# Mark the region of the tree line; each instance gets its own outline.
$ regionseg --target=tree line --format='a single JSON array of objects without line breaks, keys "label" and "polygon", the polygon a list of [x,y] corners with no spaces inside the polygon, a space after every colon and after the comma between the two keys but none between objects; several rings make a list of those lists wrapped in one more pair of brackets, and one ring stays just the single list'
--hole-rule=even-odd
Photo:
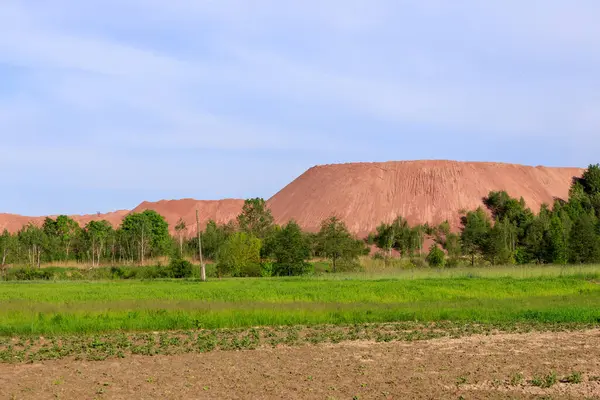
[{"label": "tree line", "polygon": [[581,177],[574,177],[569,192],[568,200],[556,198],[552,205],[543,204],[537,214],[527,207],[524,200],[512,198],[504,191],[492,191],[484,198],[482,207],[462,213],[459,232],[452,232],[447,221],[433,228],[427,224],[411,228],[401,216],[391,224],[382,224],[369,239],[385,252],[395,249],[405,255],[414,253],[423,233],[433,238],[434,242],[427,255],[427,261],[433,266],[454,265],[464,262],[471,264],[568,264],[595,263],[600,261],[600,165],[590,165]]},{"label": "tree line", "polygon": [[[259,198],[246,200],[241,213],[236,220],[226,224],[209,221],[201,234],[201,247],[196,236],[189,239],[188,228],[183,220],[176,222],[174,236],[170,235],[168,225],[164,217],[152,210],[127,215],[116,229],[106,221],[91,221],[83,227],[69,217],[46,218],[42,226],[28,224],[15,234],[4,231],[0,237],[0,266],[23,265],[38,267],[46,263],[65,263],[71,261],[85,263],[93,267],[102,264],[143,264],[148,260],[163,256],[179,259],[196,257],[200,246],[205,259],[214,260],[219,276],[250,276],[301,275],[311,270],[310,260],[319,257],[329,259],[332,272],[358,269],[358,256],[369,254],[369,245],[374,245],[380,250],[376,257],[390,259],[394,255],[413,258],[424,257],[429,264],[436,267],[469,264],[555,264],[600,262],[600,165],[589,165],[581,178],[573,178],[568,200],[556,199],[552,205],[542,205],[537,214],[528,208],[523,199],[513,199],[504,191],[491,192],[484,198],[482,207],[462,213],[459,231],[453,232],[448,220],[435,227],[425,224],[412,226],[400,216],[390,223],[383,223],[365,239],[357,239],[340,219],[333,217],[324,220],[316,233],[304,232],[294,220],[282,226],[276,224],[264,200]],[[433,245],[428,249],[422,249],[426,237],[433,238]]]},{"label": "tree line", "polygon": [[[41,226],[30,223],[14,234],[4,231],[0,237],[0,266],[4,269],[9,265],[22,265],[39,268],[42,264],[75,262],[84,263],[92,267],[104,264],[142,264],[157,257],[168,256],[172,259],[183,259],[198,256],[198,237],[188,238],[188,228],[181,218],[175,226],[175,236],[170,236],[168,224],[163,216],[152,210],[127,215],[116,229],[106,220],[92,221],[82,227],[70,217],[62,215],[54,219],[47,217]],[[282,226],[276,225],[270,211],[262,198],[245,200],[242,212],[235,221],[222,225],[210,220],[201,235],[202,253],[204,257],[217,262],[217,274],[231,276],[298,275],[306,273],[310,267],[309,260],[315,257],[325,257],[331,260],[333,271],[357,268],[357,257],[369,253],[365,243],[351,235],[344,223],[334,216],[322,222],[322,229],[317,233],[309,233],[302,231],[298,224],[292,221]]]}]

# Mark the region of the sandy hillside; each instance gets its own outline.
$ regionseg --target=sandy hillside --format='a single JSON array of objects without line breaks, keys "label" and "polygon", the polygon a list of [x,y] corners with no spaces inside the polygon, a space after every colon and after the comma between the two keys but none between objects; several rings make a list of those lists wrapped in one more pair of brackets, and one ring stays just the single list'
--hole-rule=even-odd
[{"label": "sandy hillside", "polygon": [[313,167],[272,197],[268,203],[278,223],[284,223],[294,218],[304,229],[317,230],[321,221],[332,215],[336,215],[345,221],[349,229],[360,235],[366,235],[382,221],[390,222],[400,214],[412,224],[429,222],[437,224],[447,219],[456,228],[459,222],[459,210],[464,209],[474,209],[482,205],[482,198],[493,190],[505,190],[513,197],[522,197],[536,213],[542,203],[552,204],[554,197],[566,199],[573,176],[580,176],[583,170],[578,168],[562,168],[534,167],[510,164],[444,161],[407,161],[402,162],[333,164]]},{"label": "sandy hillside", "polygon": [[[226,223],[236,218],[241,211],[244,200],[230,199],[214,201],[202,201],[190,199],[181,200],[163,200],[156,202],[143,202],[132,210],[124,210],[102,214],[80,215],[71,215],[71,217],[83,227],[91,220],[107,220],[115,227],[119,226],[124,217],[132,212],[141,212],[148,209],[154,210],[163,215],[169,224],[170,231],[174,234],[174,228],[181,216],[188,227],[187,232],[188,237],[197,233],[195,210],[198,209],[203,230],[208,220],[212,219],[219,223]],[[45,217],[30,217],[11,214],[0,214],[0,231],[7,229],[11,232],[16,232],[30,222],[39,226],[43,224]]]},{"label": "sandy hillside", "polygon": [[134,212],[141,212],[148,209],[153,210],[164,216],[168,223],[172,232],[181,217],[187,226],[187,232],[188,236],[196,234],[196,209],[199,213],[201,230],[205,227],[207,222],[211,219],[220,224],[225,224],[235,219],[241,212],[245,200],[236,199],[210,200],[181,199],[183,200],[163,200],[156,202],[144,202],[131,211]]},{"label": "sandy hillside", "polygon": [[[12,214],[0,214],[0,231],[6,229],[10,232],[16,232],[26,225],[30,223],[40,226],[44,223],[46,216],[38,217],[31,217]],[[84,226],[89,222],[93,220],[106,220],[114,226],[118,226],[122,220],[130,211],[128,210],[120,210],[115,212],[81,215],[71,215],[70,217],[80,224],[80,226]],[[57,218],[56,214],[48,217]]]},{"label": "sandy hillside", "polygon": [[[554,197],[566,199],[572,178],[580,175],[584,170],[577,168],[560,168],[534,167],[510,164],[443,161],[406,161],[402,162],[333,164],[313,167],[292,182],[267,201],[278,224],[285,223],[291,219],[296,220],[304,229],[316,231],[323,219],[335,215],[343,219],[351,231],[363,237],[383,221],[389,222],[399,215],[406,217],[411,224],[428,222],[436,224],[448,219],[454,228],[458,228],[460,209],[474,209],[482,204],[482,198],[492,190],[505,190],[514,197],[523,197],[531,208],[537,212],[542,203],[552,204]],[[199,209],[202,229],[210,218],[219,223],[226,223],[236,218],[243,206],[243,200],[233,199],[206,201],[192,199],[143,202],[131,211],[138,212],[148,209],[155,210],[166,218],[172,232],[179,218],[183,218],[188,228],[187,234],[191,236],[196,233],[195,210]],[[0,214],[0,230],[7,229],[13,233],[30,221],[40,225],[44,217],[27,217],[11,214]],[[116,227],[130,211],[125,210],[106,214],[97,214],[73,217],[83,226],[92,219],[107,219]]]}]

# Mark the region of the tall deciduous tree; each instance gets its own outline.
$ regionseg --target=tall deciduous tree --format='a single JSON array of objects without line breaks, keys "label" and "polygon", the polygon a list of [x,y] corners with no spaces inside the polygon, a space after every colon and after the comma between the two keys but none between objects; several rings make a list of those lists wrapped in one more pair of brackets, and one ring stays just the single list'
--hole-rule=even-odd
[{"label": "tall deciduous tree", "polygon": [[122,222],[121,229],[130,237],[137,248],[137,259],[143,264],[147,256],[158,256],[166,254],[171,240],[168,229],[168,224],[162,216],[153,210],[147,210],[140,213],[133,213],[126,216]]},{"label": "tall deciduous tree", "polygon": [[248,233],[262,240],[268,236],[273,227],[274,220],[270,210],[268,208],[264,199],[260,198],[253,198],[245,201],[243,206],[242,213],[238,216],[237,220],[241,231]]},{"label": "tall deciduous tree", "polygon": [[33,267],[37,265],[38,269],[41,265],[41,256],[46,244],[47,237],[43,230],[31,223],[30,223],[19,231],[18,236],[19,241],[27,250],[28,258],[27,256],[28,264]]},{"label": "tall deciduous tree", "polygon": [[562,220],[558,215],[553,215],[550,221],[549,229],[545,237],[545,244],[547,259],[548,262],[558,264],[566,264],[568,261],[568,236]]},{"label": "tall deciduous tree", "polygon": [[487,243],[491,225],[488,217],[484,210],[481,207],[476,210],[467,212],[467,214],[461,218],[462,229],[461,236],[462,245],[463,249],[467,255],[471,256],[471,264],[474,265],[475,256],[483,252]]},{"label": "tall deciduous tree", "polygon": [[307,260],[310,256],[310,247],[306,236],[295,221],[291,221],[284,226],[274,235],[273,254],[276,260],[273,271],[275,275],[302,275],[306,270],[308,266]]},{"label": "tall deciduous tree", "polygon": [[112,227],[108,221],[103,220],[99,221],[90,221],[86,226],[84,230],[86,239],[89,244],[91,252],[92,266],[98,266],[100,263],[102,253],[105,248],[106,243],[112,230]]},{"label": "tall deciduous tree", "polygon": [[345,224],[335,216],[323,221],[319,232],[316,239],[319,253],[332,260],[332,268],[333,272],[337,272],[338,262],[341,260],[355,262],[358,256],[364,253],[365,246],[363,242],[355,239],[349,232]]},{"label": "tall deciduous tree", "polygon": [[569,261],[572,263],[591,263],[600,261],[600,244],[598,236],[596,233],[595,224],[591,217],[587,215],[583,215],[580,219],[575,222],[571,230],[569,241]]},{"label": "tall deciduous tree", "polygon": [[226,241],[220,249],[218,257],[217,270],[219,276],[229,274],[236,277],[247,276],[260,276],[260,256],[261,240],[245,232],[236,232],[228,237]]},{"label": "tall deciduous tree", "polygon": [[0,272],[4,274],[6,270],[10,254],[15,251],[15,236],[11,235],[6,228],[0,236]]}]

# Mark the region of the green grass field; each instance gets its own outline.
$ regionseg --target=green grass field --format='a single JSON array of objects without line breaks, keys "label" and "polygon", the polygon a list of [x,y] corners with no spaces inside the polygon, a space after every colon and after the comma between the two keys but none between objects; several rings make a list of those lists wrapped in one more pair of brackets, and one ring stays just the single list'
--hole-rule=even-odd
[{"label": "green grass field", "polygon": [[44,335],[105,333],[119,331],[155,331],[188,329],[245,328],[259,326],[276,326],[332,324],[337,325],[410,321],[415,322],[444,321],[487,324],[518,323],[559,323],[600,324],[600,267],[552,267],[486,268],[453,270],[417,270],[388,273],[366,273],[300,278],[214,279],[208,282],[167,280],[142,281],[62,282],[0,282],[0,336],[36,334]]}]

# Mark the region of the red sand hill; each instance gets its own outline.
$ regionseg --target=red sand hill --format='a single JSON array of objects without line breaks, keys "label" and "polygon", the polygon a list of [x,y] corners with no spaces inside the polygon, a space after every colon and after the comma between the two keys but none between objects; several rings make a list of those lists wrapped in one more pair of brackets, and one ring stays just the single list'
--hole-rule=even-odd
[{"label": "red sand hill", "polygon": [[[40,226],[44,223],[46,216],[38,217],[31,217],[12,214],[0,214],[0,231],[7,230],[12,233],[19,231],[24,226],[30,223]],[[131,211],[128,210],[121,210],[102,214],[74,215],[69,216],[74,219],[80,226],[84,226],[89,222],[93,220],[106,220],[115,227],[119,225],[124,217]],[[56,218],[56,215],[52,215],[51,218]]]},{"label": "red sand hill", "polygon": [[491,191],[504,190],[514,197],[523,197],[530,208],[537,212],[542,203],[552,204],[555,197],[566,199],[573,176],[581,176],[583,170],[578,168],[560,168],[536,167],[499,163],[440,161],[408,161],[402,162],[335,164],[313,167],[272,197],[268,202],[277,223],[284,223],[294,218],[305,230],[318,231],[320,221],[332,215],[340,217],[351,231],[364,237],[383,221],[390,222],[397,216],[403,216],[412,224],[429,222],[435,224],[448,220],[455,229],[459,226],[460,210],[470,210],[482,205],[482,198]]},{"label": "red sand hill", "polygon": [[208,221],[212,219],[219,224],[225,224],[230,221],[235,220],[242,210],[244,200],[238,199],[208,200],[181,199],[183,200],[163,200],[156,202],[144,202],[131,211],[134,212],[141,212],[148,209],[153,210],[164,216],[168,223],[171,232],[174,232],[174,228],[180,218],[183,219],[187,227],[187,236],[192,236],[197,234],[196,221],[196,210],[199,210],[200,223],[201,229],[204,229]]},{"label": "red sand hill", "polygon": [[[454,228],[458,228],[460,210],[470,210],[482,205],[482,198],[493,190],[505,190],[513,197],[523,197],[531,209],[537,212],[542,203],[552,204],[554,197],[566,199],[572,178],[581,175],[583,169],[536,167],[498,163],[441,161],[405,161],[401,162],[334,164],[313,167],[267,201],[277,223],[282,224],[294,219],[306,230],[317,231],[323,219],[336,215],[345,221],[351,231],[363,237],[383,221],[390,222],[397,216],[403,216],[412,224],[429,222],[436,224],[448,219]],[[142,203],[131,212],[138,212],[148,209],[155,210],[166,218],[172,233],[179,218],[183,218],[188,228],[187,236],[196,235],[195,210],[199,210],[202,229],[210,218],[219,223],[226,223],[236,218],[243,206],[243,200],[233,199],[206,201],[184,199]],[[11,214],[0,214],[0,231],[4,229],[14,232],[30,222],[42,225],[44,217],[27,217]],[[82,225],[94,219],[106,219],[116,227],[130,211],[126,211],[72,217]]]},{"label": "red sand hill", "polygon": [[[91,220],[108,220],[115,228],[119,225],[125,216],[132,212],[141,212],[148,209],[154,210],[163,215],[169,224],[170,232],[175,233],[174,228],[181,216],[187,225],[187,236],[196,235],[196,209],[199,210],[201,229],[205,227],[208,220],[212,219],[219,223],[226,223],[236,218],[242,210],[244,200],[232,199],[213,201],[202,201],[189,199],[181,200],[164,200],[156,202],[144,202],[132,210],[125,210],[103,214],[77,215],[70,216],[83,227]],[[10,232],[16,232],[25,225],[31,222],[39,226],[43,224],[45,217],[29,217],[12,214],[0,214],[0,232],[7,228]]]}]

